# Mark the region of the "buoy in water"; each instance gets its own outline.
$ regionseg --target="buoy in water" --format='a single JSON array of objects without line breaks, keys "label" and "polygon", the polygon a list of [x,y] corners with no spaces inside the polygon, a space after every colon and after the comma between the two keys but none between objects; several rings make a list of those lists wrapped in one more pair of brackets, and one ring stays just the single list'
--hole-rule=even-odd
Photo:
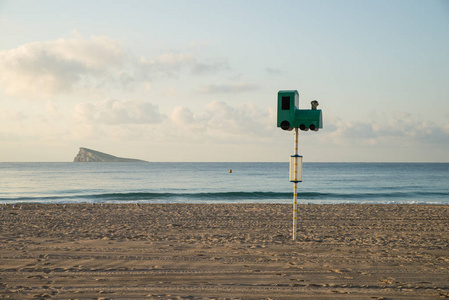
[{"label": "buoy in water", "polygon": [[229,173],[232,173],[232,169],[229,169]]}]

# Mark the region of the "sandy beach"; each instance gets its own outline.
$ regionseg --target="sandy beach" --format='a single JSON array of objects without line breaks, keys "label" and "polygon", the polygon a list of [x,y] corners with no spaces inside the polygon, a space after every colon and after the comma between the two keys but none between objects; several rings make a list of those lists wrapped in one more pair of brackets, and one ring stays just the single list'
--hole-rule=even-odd
[{"label": "sandy beach", "polygon": [[298,241],[291,240],[291,205],[277,204],[102,204],[13,204],[0,206],[0,298],[23,299],[304,299],[432,299],[449,298],[449,206],[431,205],[299,205]]}]

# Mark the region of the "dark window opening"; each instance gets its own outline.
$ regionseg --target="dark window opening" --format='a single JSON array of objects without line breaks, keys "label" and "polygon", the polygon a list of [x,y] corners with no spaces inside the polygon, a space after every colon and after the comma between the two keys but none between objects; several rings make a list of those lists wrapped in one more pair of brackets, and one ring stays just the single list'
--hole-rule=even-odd
[{"label": "dark window opening", "polygon": [[290,110],[290,97],[288,96],[283,96],[282,99],[282,110]]}]

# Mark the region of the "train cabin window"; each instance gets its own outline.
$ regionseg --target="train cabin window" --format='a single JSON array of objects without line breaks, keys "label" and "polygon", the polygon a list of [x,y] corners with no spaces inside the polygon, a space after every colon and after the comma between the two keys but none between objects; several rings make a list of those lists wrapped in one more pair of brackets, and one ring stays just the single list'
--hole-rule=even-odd
[{"label": "train cabin window", "polygon": [[290,110],[290,97],[288,96],[283,96],[282,99],[282,110]]}]

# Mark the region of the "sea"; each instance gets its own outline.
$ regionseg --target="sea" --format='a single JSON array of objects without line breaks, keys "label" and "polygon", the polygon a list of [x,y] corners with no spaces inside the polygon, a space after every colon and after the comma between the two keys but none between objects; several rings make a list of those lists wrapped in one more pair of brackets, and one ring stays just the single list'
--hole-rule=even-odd
[{"label": "sea", "polygon": [[[141,163],[0,163],[0,204],[13,203],[287,203],[292,203],[293,195],[293,183],[289,181],[289,163],[253,162],[186,163],[166,162],[143,162]],[[378,204],[449,204],[449,163],[322,163],[304,162],[303,167],[303,181],[298,184],[298,203],[312,204],[369,203]]]}]

